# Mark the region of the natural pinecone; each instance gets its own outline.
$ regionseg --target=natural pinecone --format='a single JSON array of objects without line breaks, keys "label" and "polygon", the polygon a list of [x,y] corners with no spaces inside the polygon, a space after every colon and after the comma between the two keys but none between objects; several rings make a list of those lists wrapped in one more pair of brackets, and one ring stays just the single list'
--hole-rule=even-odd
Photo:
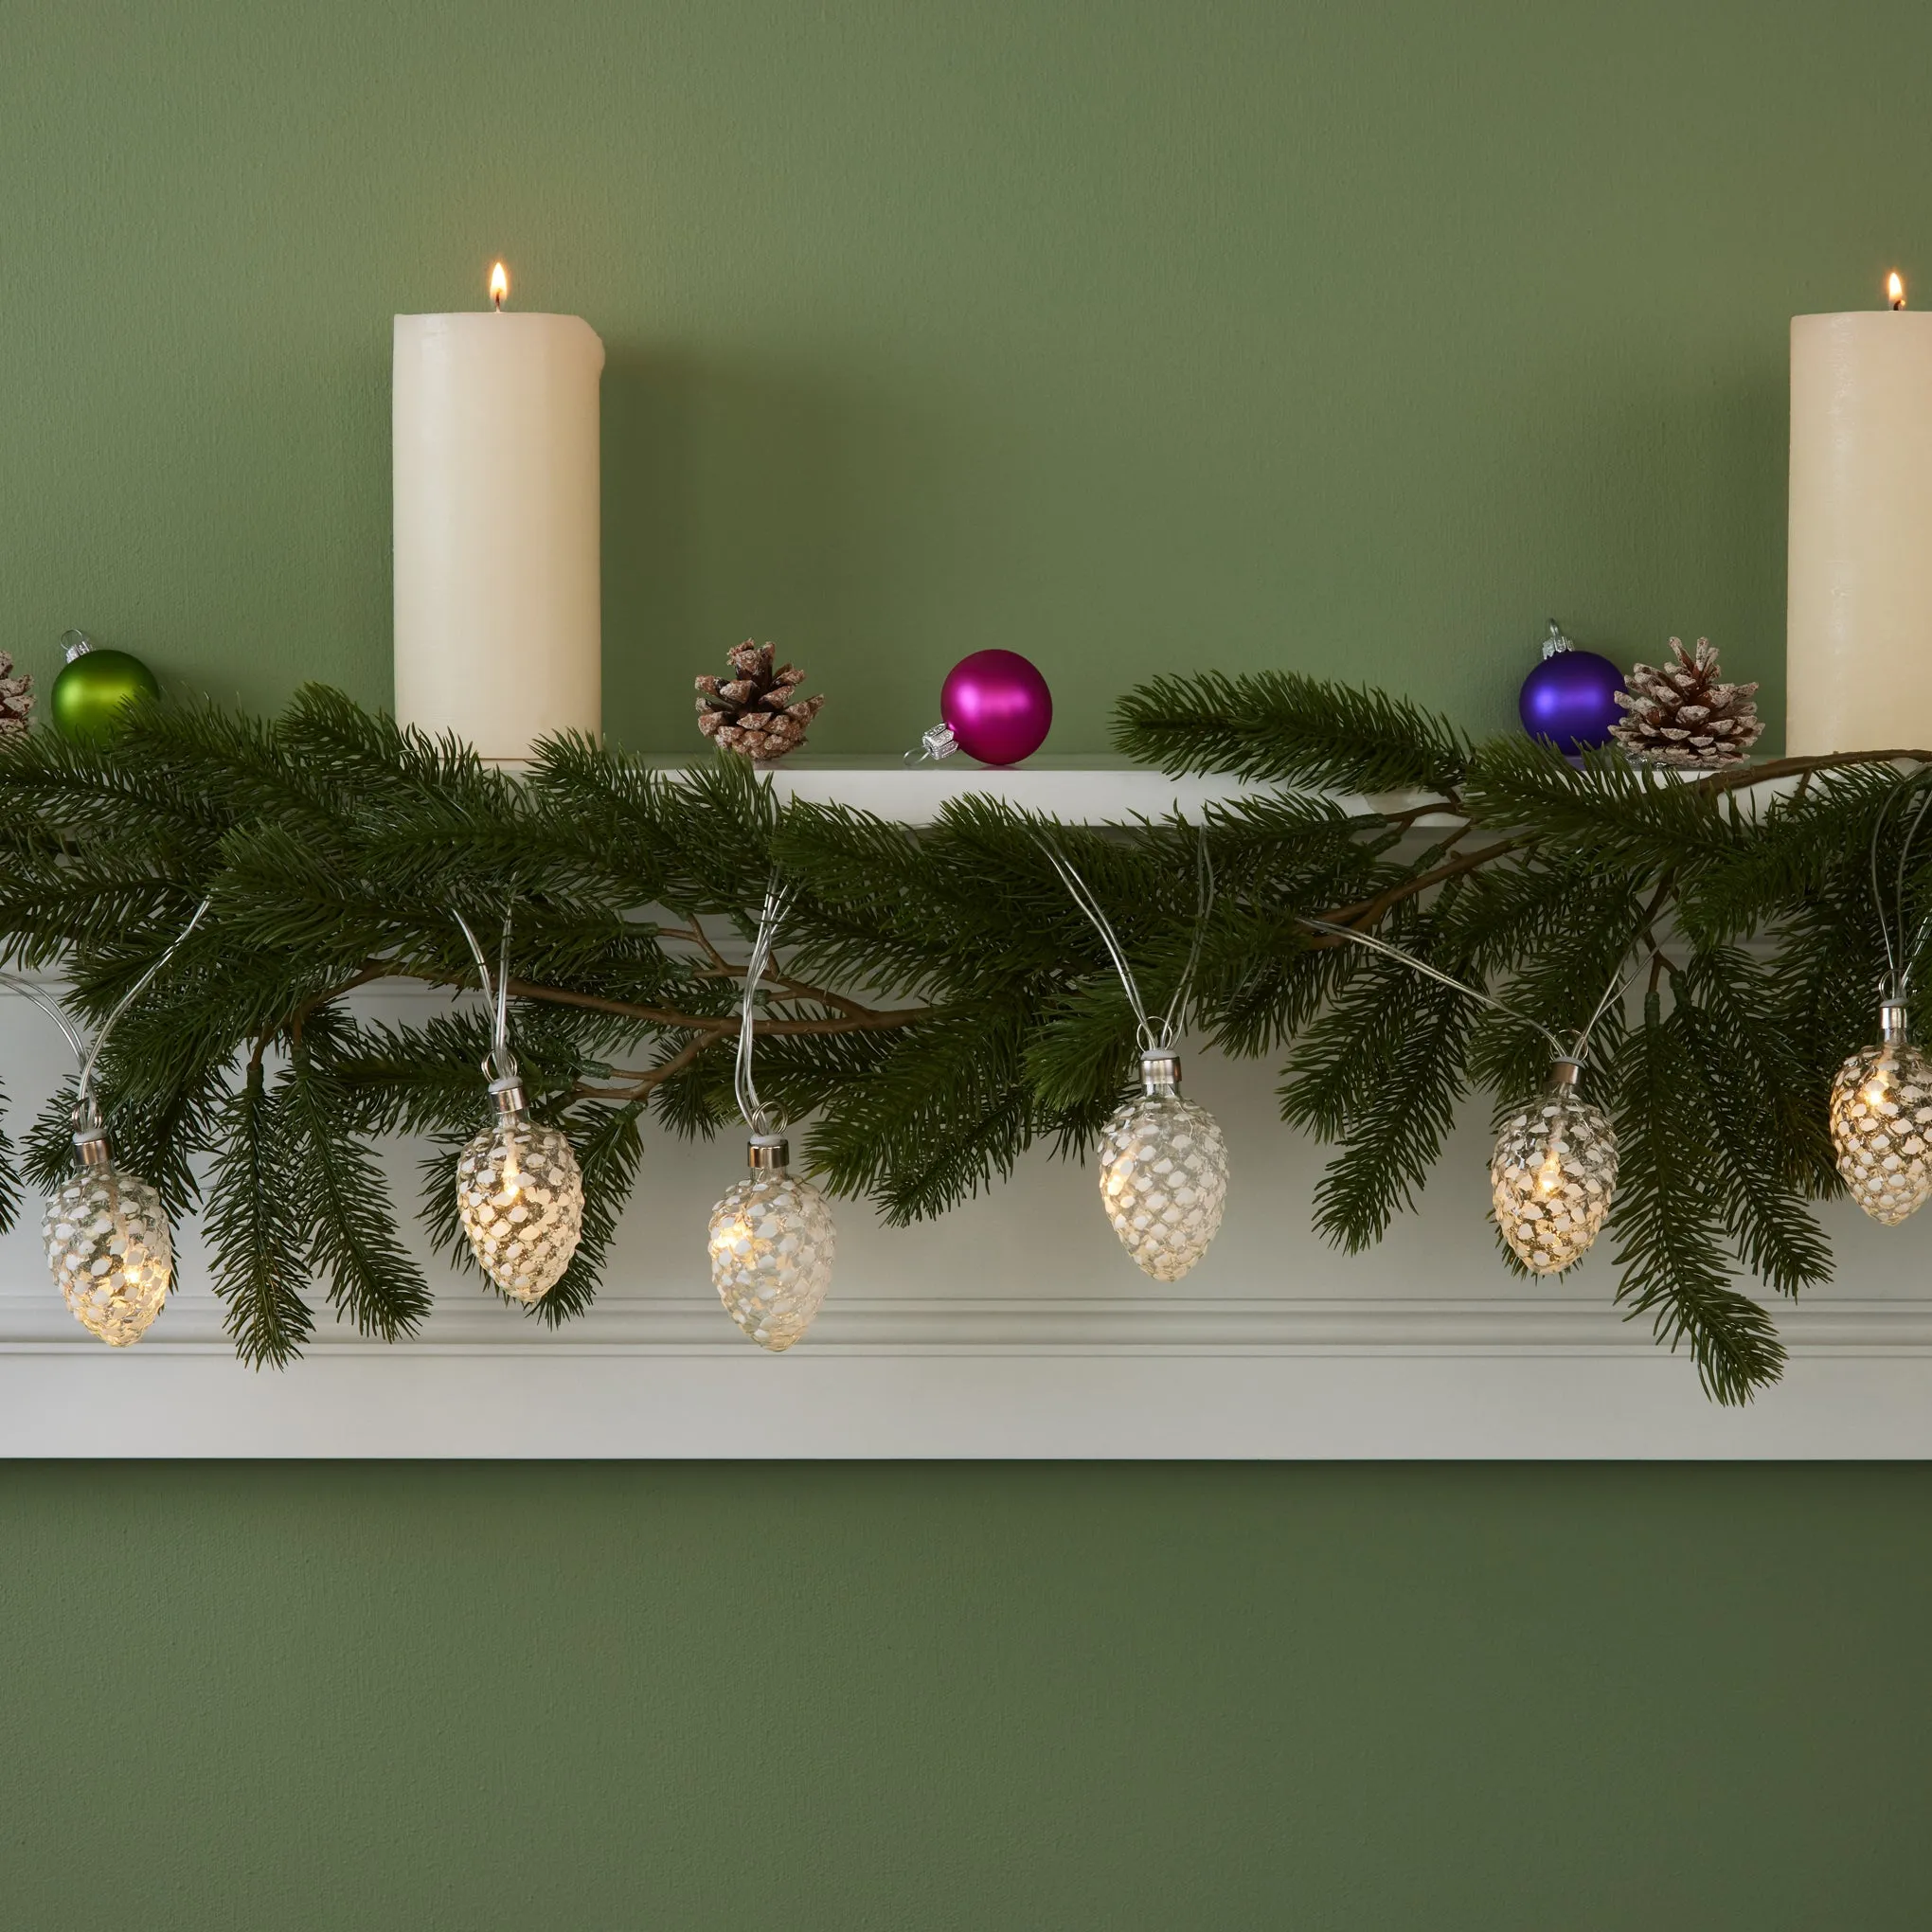
[{"label": "natural pinecone", "polygon": [[7,653],[0,651],[0,739],[27,732],[33,701],[31,677],[24,673],[15,676],[12,658]]},{"label": "natural pinecone", "polygon": [[774,666],[774,646],[747,641],[726,654],[733,674],[727,681],[702,675],[695,680],[699,730],[721,745],[763,763],[778,760],[803,742],[808,725],[825,702],[822,695],[798,700],[794,694],[806,673],[789,665]]},{"label": "natural pinecone", "polygon": [[1758,684],[1726,684],[1719,680],[1718,653],[1707,638],[1700,638],[1690,654],[1677,637],[1669,639],[1675,662],[1659,667],[1636,665],[1615,701],[1627,714],[1610,735],[1635,760],[1645,762],[1689,766],[1715,766],[1744,760],[1763,730],[1753,702]]}]

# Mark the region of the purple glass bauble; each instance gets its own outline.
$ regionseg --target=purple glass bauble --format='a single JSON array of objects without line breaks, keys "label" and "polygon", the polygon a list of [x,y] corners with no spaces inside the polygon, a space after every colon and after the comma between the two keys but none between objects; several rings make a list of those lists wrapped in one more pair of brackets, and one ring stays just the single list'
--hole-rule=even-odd
[{"label": "purple glass bauble", "polygon": [[1044,676],[1026,657],[1010,651],[991,648],[966,656],[948,673],[940,696],[940,713],[963,751],[984,764],[1001,766],[1015,764],[1036,751],[1047,736],[1052,718],[1052,699]]},{"label": "purple glass bauble", "polygon": [[1624,687],[1624,673],[1616,664],[1595,653],[1571,648],[1547,656],[1531,671],[1522,686],[1519,709],[1523,728],[1531,736],[1552,740],[1564,754],[1609,743],[1611,727],[1623,716],[1614,698]]}]

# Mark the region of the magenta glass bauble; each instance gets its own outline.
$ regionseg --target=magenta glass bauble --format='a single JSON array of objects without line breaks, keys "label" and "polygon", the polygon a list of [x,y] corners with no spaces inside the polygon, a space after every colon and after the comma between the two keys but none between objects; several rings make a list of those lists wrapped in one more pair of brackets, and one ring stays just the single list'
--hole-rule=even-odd
[{"label": "magenta glass bauble", "polygon": [[1624,688],[1624,673],[1616,664],[1596,653],[1564,647],[1549,653],[1530,672],[1522,687],[1519,710],[1523,727],[1530,736],[1553,740],[1559,750],[1568,755],[1610,742],[1610,730],[1623,716],[1615,695]]},{"label": "magenta glass bauble", "polygon": [[940,714],[963,751],[984,764],[998,766],[1014,764],[1035,752],[1046,738],[1052,720],[1052,697],[1043,674],[1027,658],[1011,651],[990,648],[963,658],[946,677],[940,696]]}]

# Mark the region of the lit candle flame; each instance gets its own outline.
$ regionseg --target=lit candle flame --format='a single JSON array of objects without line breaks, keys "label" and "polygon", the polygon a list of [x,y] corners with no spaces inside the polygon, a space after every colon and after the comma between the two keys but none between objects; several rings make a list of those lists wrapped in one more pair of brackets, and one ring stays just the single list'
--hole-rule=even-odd
[{"label": "lit candle flame", "polygon": [[500,260],[495,262],[491,273],[489,290],[495,310],[500,313],[509,294],[510,282],[506,265]]},{"label": "lit candle flame", "polygon": [[1905,291],[1903,279],[1898,272],[1894,271],[1888,276],[1887,294],[1890,306],[1893,310],[1903,310],[1905,306]]}]

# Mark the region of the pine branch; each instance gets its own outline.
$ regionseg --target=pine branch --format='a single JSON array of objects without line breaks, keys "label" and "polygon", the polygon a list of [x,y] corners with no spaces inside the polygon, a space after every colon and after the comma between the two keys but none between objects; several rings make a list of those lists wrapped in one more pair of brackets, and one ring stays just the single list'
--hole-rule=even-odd
[{"label": "pine branch", "polygon": [[1217,672],[1157,679],[1127,695],[1117,707],[1113,742],[1126,755],[1172,774],[1225,773],[1243,778],[1372,794],[1409,788],[1428,790],[1453,799],[1468,766],[1471,746],[1449,722],[1386,693],[1268,670],[1234,676]]},{"label": "pine branch", "polygon": [[309,1250],[312,1266],[326,1278],[330,1301],[365,1333],[391,1341],[415,1332],[429,1312],[431,1297],[426,1283],[397,1235],[379,1163],[349,1127],[349,1111],[339,1085],[304,1052],[293,1060],[275,1099],[288,1124],[288,1171],[311,1218]]},{"label": "pine branch", "polygon": [[1722,1404],[1738,1404],[1779,1378],[1785,1355],[1772,1323],[1757,1303],[1734,1290],[1716,1231],[1723,1224],[1723,1206],[1713,1187],[1714,1157],[1702,1088],[1678,1024],[1663,1018],[1654,998],[1618,1067],[1619,1182],[1610,1223],[1623,1274],[1617,1297],[1636,1314],[1651,1314],[1655,1336],[1672,1347],[1687,1342],[1707,1392]]},{"label": "pine branch", "polygon": [[639,1129],[641,1107],[628,1105],[599,1110],[572,1136],[583,1180],[582,1235],[576,1253],[562,1278],[538,1302],[533,1313],[546,1325],[554,1327],[585,1312],[595,1299],[624,1202],[632,1190],[643,1151]]},{"label": "pine branch", "polygon": [[[118,1153],[185,1210],[206,1179],[218,1279],[246,1359],[286,1361],[308,1334],[307,1277],[367,1333],[408,1333],[429,1303],[382,1190],[379,1139],[422,1134],[453,1150],[483,1120],[484,1013],[455,911],[492,935],[513,912],[514,1042],[536,1112],[571,1132],[594,1195],[581,1261],[542,1314],[556,1321],[586,1304],[636,1164],[640,1112],[681,1133],[709,1135],[736,1117],[730,1079],[744,952],[775,868],[796,888],[758,1024],[760,1081],[835,1189],[869,1195],[893,1221],[939,1213],[996,1178],[1034,1143],[1083,1154],[1132,1072],[1134,1032],[1110,965],[1041,849],[1049,835],[1105,904],[1152,1004],[1169,997],[1194,939],[1196,855],[1206,837],[1220,892],[1202,941],[1189,1016],[1221,1051],[1285,1055],[1284,1114],[1343,1147],[1316,1199],[1321,1227],[1348,1246],[1374,1239],[1439,1159],[1450,1110],[1472,1080],[1513,1100],[1545,1073],[1541,1038],[1298,923],[1313,911],[1416,949],[1564,1034],[1581,1025],[1620,956],[1650,960],[1655,1000],[1640,1029],[1614,1007],[1600,1023],[1592,1082],[1618,1096],[1625,1170],[1615,1223],[1627,1300],[1691,1348],[1708,1387],[1736,1401],[1776,1373],[1779,1352],[1765,1315],[1731,1285],[1732,1256],[1783,1293],[1821,1278],[1828,1257],[1805,1202],[1837,1192],[1822,1102],[1835,1066],[1871,1032],[1883,950],[1868,869],[1873,825],[1888,879],[1899,862],[1899,753],[1780,761],[1680,783],[1597,758],[1580,773],[1526,740],[1472,746],[1440,719],[1379,693],[1274,673],[1162,680],[1122,703],[1122,742],[1171,770],[1226,770],[1285,785],[1426,790],[1457,821],[1427,831],[1432,805],[1361,811],[1286,792],[1209,809],[1204,824],[1064,827],[984,798],[957,801],[921,830],[838,807],[786,805],[739,760],[671,775],[577,737],[547,742],[523,782],[316,689],[271,723],[161,707],[103,750],[36,734],[0,749],[0,957],[65,973],[71,1011],[98,1025],[209,893],[209,919],[123,1021],[102,1064],[102,1098]],[[0,1220],[17,1213],[18,1175],[50,1188],[72,1168],[70,1085],[0,1160]],[[349,1019],[346,999],[388,979],[448,990],[451,1011],[409,1026]],[[462,1266],[446,1152],[434,1160],[423,1223]],[[1904,923],[1917,933],[1932,902],[1932,845],[1905,868]],[[1738,800],[1780,772],[1803,775],[1797,796]]]},{"label": "pine branch", "polygon": [[1347,1252],[1359,1252],[1382,1239],[1396,1210],[1411,1210],[1450,1130],[1461,1086],[1463,1046],[1471,1021],[1470,1003],[1459,993],[1431,982],[1419,980],[1409,1011],[1391,1023],[1386,1077],[1351,1114],[1344,1128],[1344,1150],[1326,1171],[1315,1191],[1315,1230]]},{"label": "pine branch", "polygon": [[313,1317],[301,1293],[307,1282],[303,1235],[296,1210],[298,1180],[280,1096],[269,1097],[259,1065],[225,1107],[211,1181],[206,1228],[216,1289],[226,1306],[224,1324],[242,1360],[255,1367],[283,1367],[298,1356],[313,1330]]},{"label": "pine branch", "polygon": [[[16,1223],[22,1205],[22,1185],[15,1159],[13,1144],[5,1132],[0,1130],[0,1236],[9,1232]],[[7,1096],[4,1084],[0,1084],[0,1120],[5,1118]]]}]

